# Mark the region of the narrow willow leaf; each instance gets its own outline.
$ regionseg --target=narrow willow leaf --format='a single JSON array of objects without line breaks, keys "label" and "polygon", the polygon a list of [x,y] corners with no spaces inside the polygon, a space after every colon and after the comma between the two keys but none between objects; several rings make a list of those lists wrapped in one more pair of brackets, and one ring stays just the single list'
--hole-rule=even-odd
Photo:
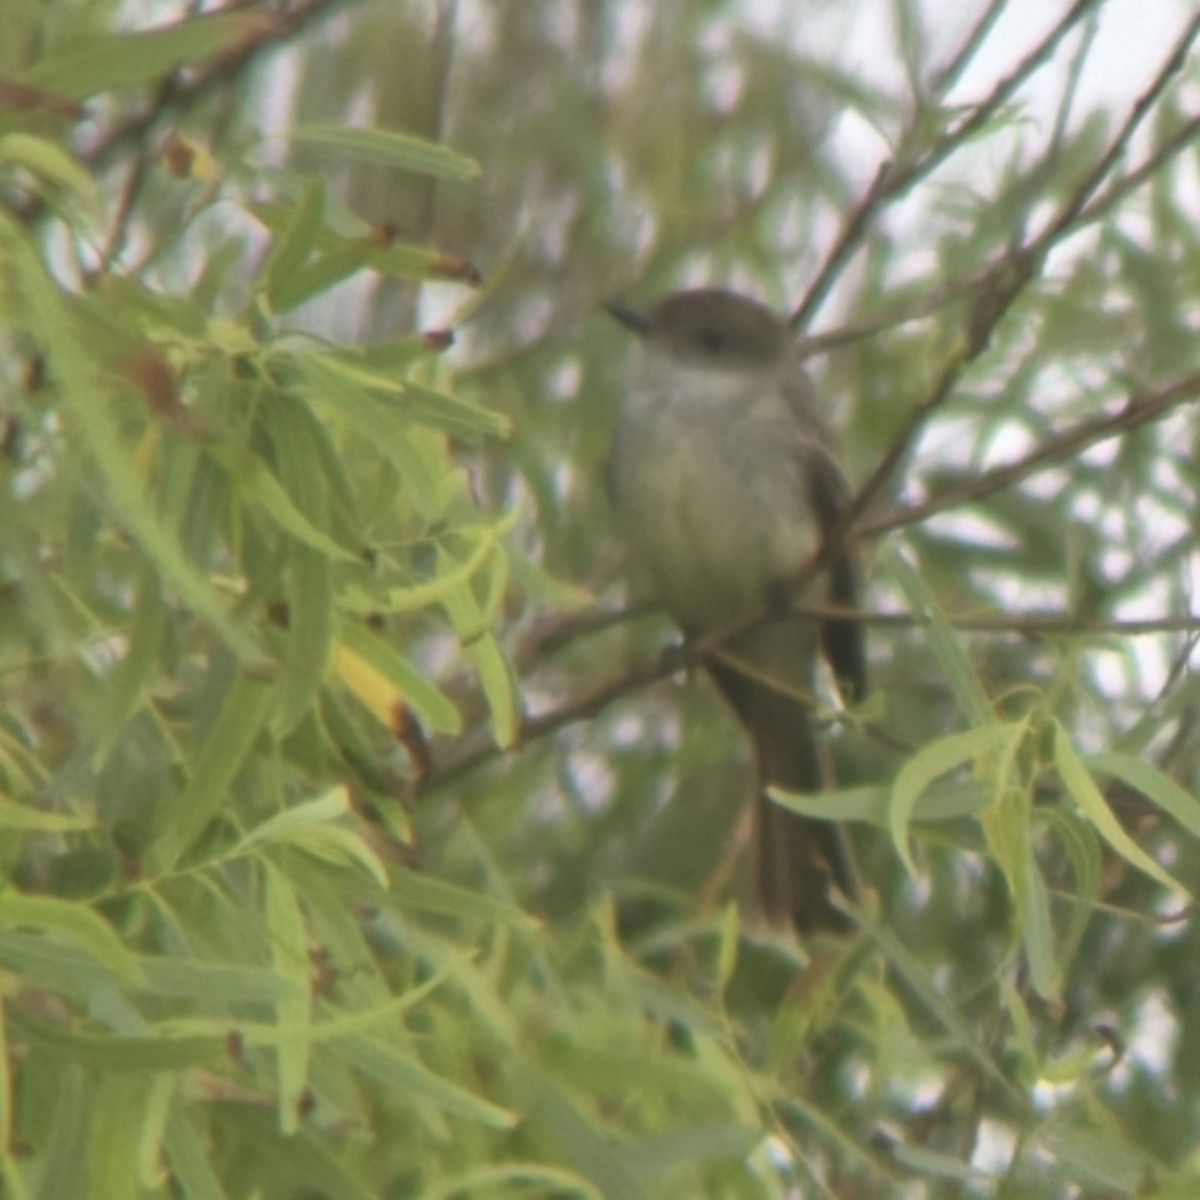
[{"label": "narrow willow leaf", "polygon": [[86,358],[70,331],[71,323],[64,305],[23,236],[11,223],[0,218],[0,247],[13,263],[30,329],[45,344],[62,384],[62,400],[77,439],[99,469],[107,499],[127,531],[135,537],[166,582],[214,628],[243,661],[262,663],[263,657],[248,630],[231,620],[213,586],[185,557],[176,536],[163,525],[130,465],[129,454],[108,404],[107,391],[94,364]]},{"label": "narrow willow leaf", "polygon": [[25,1038],[52,1053],[63,1056],[82,1065],[110,1071],[146,1071],[169,1070],[201,1065],[220,1057],[225,1051],[225,1039],[176,1035],[165,1029],[143,1036],[119,1036],[75,1031],[15,1009],[10,1011],[11,1025]]},{"label": "narrow willow leaf", "polygon": [[216,723],[194,757],[191,778],[178,805],[175,824],[165,832],[156,848],[162,857],[162,870],[171,867],[216,816],[228,799],[228,790],[243,764],[265,722],[276,693],[274,686],[240,673],[235,678],[223,703]]},{"label": "narrow willow leaf", "polygon": [[54,832],[68,832],[95,828],[98,821],[94,818],[61,813],[40,811],[0,795],[0,830]]},{"label": "narrow willow leaf", "polygon": [[1133,1196],[1137,1194],[1139,1184],[1150,1178],[1155,1164],[1151,1156],[1131,1143],[1118,1129],[1057,1129],[1052,1127],[1036,1140],[1067,1169],[1072,1180],[1089,1188],[1111,1189],[1116,1195]]},{"label": "narrow willow leaf", "polygon": [[462,182],[471,181],[479,176],[481,169],[476,161],[442,146],[416,137],[387,130],[368,128],[350,128],[332,125],[310,125],[291,129],[287,135],[291,140],[336,151],[351,157],[426,175],[432,175]]},{"label": "narrow willow leaf", "polygon": [[524,1192],[569,1200],[577,1196],[585,1200],[611,1200],[608,1195],[574,1172],[532,1161],[527,1162],[515,1161],[501,1165],[468,1170],[435,1182],[425,1191],[425,1200],[450,1200],[454,1197],[497,1195],[509,1192],[519,1195]]},{"label": "narrow willow leaf", "polygon": [[[302,1034],[314,1044],[331,1043],[380,1028],[395,1029],[397,1020],[442,986],[450,972],[444,969],[430,979],[402,994],[370,1008],[300,1025],[271,1024],[239,1021],[236,1028],[245,1046],[277,1046]],[[229,1028],[228,1020],[179,1018],[171,1024],[174,1030],[200,1036],[211,1035],[225,1036]]]},{"label": "narrow willow leaf", "polygon": [[461,716],[451,700],[423,673],[398,652],[364,626],[346,621],[343,625],[334,653],[334,667],[343,684],[393,733],[397,733],[398,705],[408,705],[433,732],[456,734],[461,731]]},{"label": "narrow willow leaf", "polygon": [[390,405],[346,374],[341,363],[334,367],[332,357],[313,354],[299,354],[290,359],[301,378],[303,394],[317,410],[351,429],[369,442],[373,450],[385,454],[394,468],[408,496],[420,516],[427,520],[438,519],[444,508],[442,482],[447,472],[443,462],[425,452],[414,438],[414,431],[395,405]]},{"label": "narrow willow leaf", "polygon": [[23,928],[60,935],[87,952],[126,982],[136,984],[142,977],[137,956],[128,949],[107,921],[81,902],[73,902],[50,896],[21,895],[10,887],[0,892],[0,927]]},{"label": "narrow willow leaf", "polygon": [[0,166],[11,163],[21,166],[40,179],[67,189],[89,211],[99,213],[100,199],[95,180],[74,158],[53,142],[21,133],[10,133],[0,138]]},{"label": "narrow willow leaf", "polygon": [[719,937],[716,961],[716,988],[718,996],[723,996],[736,968],[740,938],[740,923],[736,902],[729,902],[722,911],[718,927]]},{"label": "narrow willow leaf", "polygon": [[922,748],[903,764],[894,781],[890,806],[889,827],[895,847],[910,874],[915,876],[917,872],[908,847],[908,832],[917,800],[934,779],[975,760],[1024,732],[1024,725],[992,724],[944,737]]},{"label": "narrow willow leaf", "polygon": [[347,1062],[356,1069],[413,1101],[428,1101],[451,1115],[497,1129],[506,1130],[514,1128],[522,1119],[517,1112],[496,1105],[437,1075],[414,1057],[402,1055],[385,1042],[363,1036],[354,1036],[342,1043],[340,1049]]},{"label": "narrow willow leaf", "polygon": [[190,1110],[177,1105],[170,1114],[165,1136],[164,1147],[173,1174],[183,1196],[188,1200],[227,1200],[227,1195],[209,1160],[209,1148],[192,1123]]},{"label": "narrow willow leaf", "polygon": [[1071,864],[1076,886],[1076,894],[1073,900],[1069,925],[1063,938],[1060,953],[1061,969],[1065,972],[1077,951],[1099,896],[1102,867],[1102,859],[1099,842],[1093,827],[1074,813],[1060,808],[1047,808],[1040,814],[1055,832],[1065,849]]},{"label": "narrow willow leaf", "polygon": [[1085,761],[1086,766],[1096,771],[1117,777],[1141,793],[1176,820],[1194,836],[1200,838],[1200,800],[1152,764],[1123,753],[1104,753],[1088,756]]},{"label": "narrow willow leaf", "polygon": [[[201,1009],[224,1013],[233,1006],[270,1003],[295,998],[308,989],[298,987],[294,981],[262,968],[200,961],[166,956],[146,956],[139,959],[143,978],[137,990],[148,995],[186,998]],[[221,1017],[222,1023],[228,1025],[228,1017]]]},{"label": "narrow willow leaf", "polygon": [[481,436],[508,437],[511,432],[511,422],[507,416],[482,408],[444,392],[422,386],[409,381],[405,386],[402,404],[408,418],[429,427],[449,433],[463,440],[472,441]]},{"label": "narrow willow leaf", "polygon": [[138,1141],[138,1180],[145,1188],[156,1189],[168,1184],[169,1176],[164,1147],[165,1133],[179,1077],[175,1073],[163,1072],[152,1077],[145,1101],[145,1113]]},{"label": "narrow willow leaf", "polygon": [[150,569],[143,569],[128,635],[128,645],[124,656],[114,672],[101,718],[104,730],[96,749],[93,761],[97,769],[103,766],[129,719],[140,709],[145,694],[153,684],[159,664],[159,653],[166,627],[167,608],[156,573]]},{"label": "narrow willow leaf", "polygon": [[516,742],[520,725],[513,674],[496,637],[485,625],[484,615],[469,585],[464,584],[449,591],[442,602],[464,651],[475,669],[490,710],[493,736],[498,746],[508,749]]},{"label": "narrow willow leaf", "polygon": [[[57,1200],[92,1200],[93,1195],[87,1187],[86,1173],[79,1166],[87,1162],[89,1143],[89,1122],[94,1096],[94,1081],[86,1075],[77,1062],[63,1062],[56,1079],[52,1110],[47,1125],[48,1136],[43,1151],[45,1167],[39,1180],[38,1197],[53,1197]],[[18,1022],[14,1018],[11,1022],[16,1029]]]},{"label": "narrow willow leaf", "polygon": [[1170,890],[1190,896],[1189,890],[1176,880],[1142,849],[1124,830],[1112,812],[1071,743],[1068,733],[1060,723],[1054,721],[1054,763],[1064,786],[1100,835],[1112,849],[1128,862]]},{"label": "narrow willow leaf", "polygon": [[989,1183],[993,1177],[973,1167],[959,1158],[906,1142],[901,1142],[890,1147],[890,1156],[914,1173],[929,1179],[953,1180],[964,1185],[979,1185]]},{"label": "narrow willow leaf", "polygon": [[388,874],[383,862],[361,835],[349,829],[338,826],[321,826],[295,831],[284,840],[291,845],[315,857],[339,866],[356,868],[368,874],[382,892],[388,891]]},{"label": "narrow willow leaf", "polygon": [[1037,993],[1044,999],[1056,999],[1061,989],[1063,973],[1053,945],[1053,932],[1048,893],[1039,867],[1026,836],[1023,861],[1020,871],[1022,894],[1021,908],[1023,917],[1021,934],[1030,971],[1030,978]]},{"label": "narrow willow leaf", "polygon": [[[772,799],[783,807],[803,815],[829,820],[867,822],[887,831],[890,827],[893,784],[879,784],[812,794],[792,793],[775,788],[768,789]],[[947,783],[932,783],[917,799],[910,818],[911,823],[941,821],[977,814],[995,799],[996,789],[994,784],[963,780]]]},{"label": "narrow willow leaf", "polygon": [[389,589],[383,602],[372,604],[369,598],[353,606],[368,611],[384,611],[393,613],[417,611],[445,601],[457,592],[488,567],[492,555],[501,549],[501,538],[515,520],[515,515],[511,515],[494,525],[481,527],[460,533],[460,540],[469,538],[475,542],[474,547],[461,559],[453,562],[445,552],[439,558],[439,572],[434,578],[422,583]]},{"label": "narrow willow leaf", "polygon": [[[290,732],[313,710],[319,690],[326,680],[333,638],[334,590],[332,557],[354,562],[356,556],[340,551],[335,556],[312,542],[292,548],[287,565],[288,622],[286,648],[280,680],[281,696],[273,727],[280,735]],[[330,524],[331,500],[321,445],[324,433],[308,408],[274,396],[262,405],[262,421],[267,425],[282,485],[307,523],[320,532],[324,540],[333,543],[325,534]]]},{"label": "narrow willow leaf", "polygon": [[375,248],[367,241],[344,244],[323,253],[299,267],[278,289],[274,297],[273,306],[276,312],[286,313],[328,290],[359,271],[370,267]]},{"label": "narrow willow leaf", "polygon": [[345,562],[357,562],[357,556],[341,547],[326,533],[314,525],[295,505],[285,489],[264,464],[252,459],[244,459],[227,464],[238,488],[245,498],[262,508],[281,528],[298,540],[328,557]]},{"label": "narrow willow leaf", "polygon": [[977,1040],[976,1033],[961,1015],[935,982],[924,964],[887,930],[880,926],[866,925],[866,930],[917,998],[943,1025],[952,1036],[957,1046],[982,1068],[987,1075],[1012,1099],[1020,1100],[1011,1082],[995,1064]]},{"label": "narrow willow leaf", "polygon": [[438,913],[472,921],[480,921],[490,925],[498,923],[509,927],[528,931],[539,928],[539,923],[535,917],[486,893],[468,889],[449,881],[401,867],[393,869],[391,880],[392,892],[402,907],[408,910]]},{"label": "narrow willow leaf", "polygon": [[324,223],[326,189],[324,180],[317,178],[308,181],[302,198],[285,230],[275,239],[267,258],[263,280],[268,301],[277,314],[289,310],[280,301],[281,293],[309,259],[315,248]]},{"label": "narrow willow leaf", "polygon": [[135,85],[162,78],[184,64],[199,61],[238,43],[262,30],[263,17],[253,14],[203,16],[145,31],[92,35],[76,43],[75,48],[43,61],[26,74],[25,81],[73,98],[82,98],[113,88]]},{"label": "narrow willow leaf", "polygon": [[238,844],[234,852],[240,854],[245,853],[258,845],[274,843],[286,839],[297,830],[325,824],[345,816],[350,810],[349,794],[344,786],[336,786],[315,799],[290,806],[253,829]]},{"label": "narrow willow leaf", "polygon": [[635,1200],[649,1195],[619,1146],[581,1112],[569,1094],[547,1075],[530,1064],[522,1072],[523,1089],[531,1094],[525,1109],[525,1116],[532,1126],[550,1137],[570,1165],[593,1184],[601,1196]]},{"label": "narrow willow leaf", "polygon": [[475,435],[506,436],[511,432],[511,422],[507,417],[459,399],[449,394],[379,372],[366,365],[344,358],[327,355],[320,359],[321,365],[329,371],[341,375],[347,382],[365,390],[393,397],[389,402],[403,419],[464,437]]},{"label": "narrow willow leaf", "polygon": [[264,880],[266,925],[271,939],[273,960],[280,976],[302,987],[299,996],[279,1000],[275,1005],[278,1024],[291,1032],[278,1043],[276,1057],[279,1078],[278,1099],[281,1130],[287,1135],[299,1130],[302,1099],[307,1086],[311,1045],[308,1028],[311,1021],[310,1010],[308,939],[303,916],[290,879],[269,861],[263,860],[262,867]]},{"label": "narrow willow leaf", "polygon": [[974,727],[986,726],[994,722],[994,713],[985,691],[962,645],[960,637],[950,625],[935,596],[918,573],[897,549],[889,548],[886,556],[890,568],[914,612],[922,620],[922,627],[928,631],[931,647],[950,683],[968,724]]},{"label": "narrow willow leaf", "polygon": [[93,1098],[88,1160],[86,1170],[91,1194],[115,1200],[137,1200],[141,1193],[139,1144],[144,1120],[148,1087],[146,1078],[139,1074],[111,1073],[101,1080]]}]

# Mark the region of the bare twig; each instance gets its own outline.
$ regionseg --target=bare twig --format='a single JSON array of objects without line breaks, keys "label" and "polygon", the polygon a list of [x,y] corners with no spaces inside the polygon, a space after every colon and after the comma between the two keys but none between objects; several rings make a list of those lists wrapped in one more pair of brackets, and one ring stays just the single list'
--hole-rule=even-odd
[{"label": "bare twig", "polygon": [[[876,216],[885,206],[904,196],[968,139],[975,136],[1025,82],[1047,62],[1061,41],[1080,20],[1097,7],[1102,0],[1078,0],[1013,70],[993,87],[992,92],[923,154],[907,162],[885,163],[880,167],[870,187],[843,228],[809,288],[790,318],[791,329],[802,330],[831,290],[842,271],[858,249]],[[962,68],[974,52],[978,26],[970,32],[962,50],[951,61],[951,77]],[[901,140],[901,147],[916,143],[922,132],[924,113],[918,108]]]},{"label": "bare twig", "polygon": [[1011,487],[1038,472],[1075,456],[1087,448],[1159,418],[1180,405],[1200,398],[1200,371],[1186,376],[1149,395],[1130,399],[1120,411],[1087,420],[1034,450],[1016,462],[996,467],[940,495],[918,504],[895,510],[864,524],[851,535],[851,540],[875,536],[893,529],[921,522],[940,513],[984,498]]},{"label": "bare twig", "polygon": [[[330,14],[335,8],[358,2],[358,0],[298,0],[291,8],[264,4],[264,25],[241,40],[237,45],[173,88],[167,105],[152,105],[128,116],[110,129],[102,139],[80,157],[93,169],[102,169],[131,143],[139,141],[174,110],[190,107],[243,71],[258,57],[302,33],[314,21]],[[230,5],[239,8],[247,5]]]},{"label": "bare twig", "polygon": [[944,68],[933,76],[932,87],[933,93],[938,96],[946,96],[958,82],[962,74],[978,52],[1007,5],[1008,0],[990,0],[958,50]]},{"label": "bare twig", "polygon": [[848,260],[857,250],[886,193],[892,163],[885,161],[879,167],[869,188],[843,227],[816,277],[803,298],[789,319],[789,326],[794,330],[802,329],[829,293]]}]

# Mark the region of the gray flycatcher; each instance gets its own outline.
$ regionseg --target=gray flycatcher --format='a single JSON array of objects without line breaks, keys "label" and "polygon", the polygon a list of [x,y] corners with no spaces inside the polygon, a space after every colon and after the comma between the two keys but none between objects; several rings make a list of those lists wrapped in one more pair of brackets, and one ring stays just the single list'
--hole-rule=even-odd
[{"label": "gray flycatcher", "polygon": [[[612,304],[608,311],[639,340],[621,408],[609,465],[611,493],[633,583],[661,604],[690,639],[733,628],[781,607],[788,580],[802,568],[845,507],[851,491],[831,449],[833,440],[800,367],[786,321],[756,301],[724,290],[703,289],[674,293],[646,313]],[[846,930],[847,918],[830,901],[832,885],[853,897],[854,878],[840,830],[831,823],[801,817],[774,804],[762,790],[769,785],[806,794],[821,790],[824,776],[812,702],[818,655],[824,653],[847,700],[856,701],[866,693],[863,626],[849,619],[820,622],[787,614],[731,637],[705,659],[705,667],[745,727],[753,743],[758,779],[754,871],[765,917],[804,933]],[[840,550],[801,594],[807,602],[856,606],[859,587],[856,566],[848,552]]]}]

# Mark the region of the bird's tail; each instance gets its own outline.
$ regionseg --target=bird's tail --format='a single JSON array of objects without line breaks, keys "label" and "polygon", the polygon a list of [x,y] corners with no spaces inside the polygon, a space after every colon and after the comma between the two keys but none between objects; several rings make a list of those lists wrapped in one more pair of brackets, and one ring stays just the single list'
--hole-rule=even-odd
[{"label": "bird's tail", "polygon": [[709,663],[709,671],[750,735],[754,748],[758,779],[754,843],[754,872],[763,914],[773,924],[789,924],[802,936],[824,931],[846,933],[852,926],[848,917],[833,904],[832,894],[835,888],[851,899],[858,895],[855,875],[843,831],[833,822],[804,817],[775,804],[765,792],[771,786],[800,793],[820,792],[825,779],[812,711],[799,699],[754,678],[726,663]]}]

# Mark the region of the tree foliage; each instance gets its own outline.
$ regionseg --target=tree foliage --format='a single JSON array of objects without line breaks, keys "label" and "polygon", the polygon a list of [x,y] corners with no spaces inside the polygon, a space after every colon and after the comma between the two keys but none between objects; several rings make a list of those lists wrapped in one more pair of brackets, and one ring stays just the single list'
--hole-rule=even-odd
[{"label": "tree foliage", "polygon": [[[1164,0],[1145,78],[1092,86],[1124,0],[1066,0],[1028,29],[998,0],[959,6],[865,0],[843,6],[617,0],[147,4],[6,2],[0,24],[0,777],[3,1191],[14,1197],[917,1197],[1194,1197],[1200,1095],[1191,902],[1200,863],[1193,588],[1197,285],[1195,15]],[[738,880],[748,768],[737,730],[659,618],[626,603],[601,480],[624,350],[602,303],[703,282],[749,290],[792,314],[815,385],[840,424],[857,500],[836,537],[857,546],[868,572],[873,695],[855,712],[821,701],[838,790],[779,800],[848,823],[866,882],[853,939],[805,947],[758,930]]]}]

